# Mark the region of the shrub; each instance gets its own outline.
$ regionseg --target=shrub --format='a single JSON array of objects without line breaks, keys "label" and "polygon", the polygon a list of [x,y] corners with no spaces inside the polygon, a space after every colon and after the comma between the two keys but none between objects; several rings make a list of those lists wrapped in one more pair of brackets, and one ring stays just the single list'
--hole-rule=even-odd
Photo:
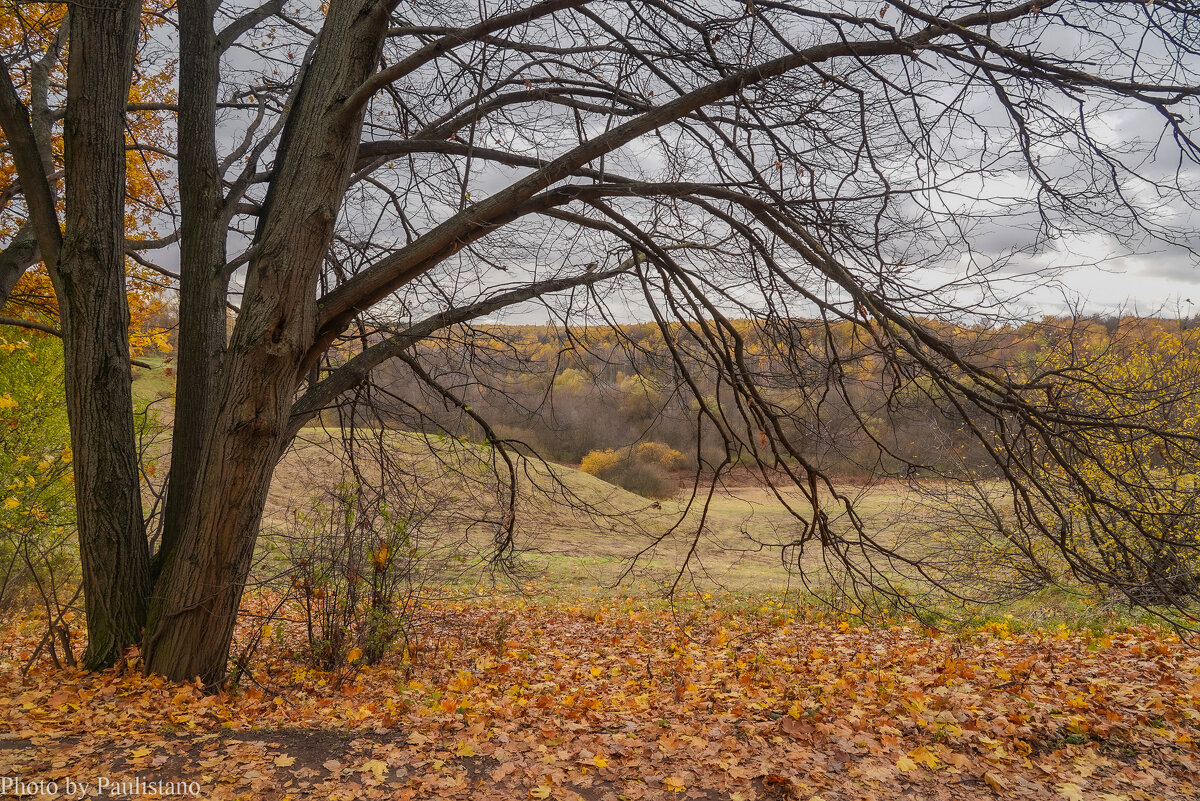
[{"label": "shrub", "polygon": [[671,497],[676,490],[675,483],[670,474],[657,465],[644,463],[634,460],[630,460],[621,463],[613,472],[610,483],[614,483],[629,491],[644,497],[661,499]]},{"label": "shrub", "polygon": [[617,468],[622,461],[622,457],[613,449],[595,450],[590,452],[583,458],[580,468],[585,473],[604,479],[612,471]]},{"label": "shrub", "polygon": [[419,556],[417,546],[417,520],[392,508],[383,494],[354,484],[343,484],[306,511],[295,513],[286,540],[287,559],[292,573],[291,588],[306,630],[308,658],[316,666],[334,673],[334,685],[352,676],[362,664],[375,664],[397,643],[407,646],[413,635],[413,616],[418,604],[413,574]]},{"label": "shrub", "polygon": [[674,494],[675,484],[668,471],[683,464],[685,460],[683,454],[661,443],[650,442],[641,444],[630,452],[621,453],[612,449],[590,451],[581,462],[581,470],[629,491],[650,498],[666,498]]},{"label": "shrub", "polygon": [[70,644],[70,608],[77,596],[79,581],[74,533],[75,516],[68,428],[62,384],[62,349],[59,340],[44,336],[33,336],[23,339],[0,339],[0,443],[0,614],[16,607],[37,607],[45,617],[46,633],[37,653],[47,652],[54,663],[59,664],[59,647],[67,664],[75,664]]},{"label": "shrub", "polygon": [[664,443],[656,442],[646,442],[638,445],[635,450],[635,459],[646,464],[657,465],[666,470],[675,470],[684,467],[687,461],[684,454]]}]

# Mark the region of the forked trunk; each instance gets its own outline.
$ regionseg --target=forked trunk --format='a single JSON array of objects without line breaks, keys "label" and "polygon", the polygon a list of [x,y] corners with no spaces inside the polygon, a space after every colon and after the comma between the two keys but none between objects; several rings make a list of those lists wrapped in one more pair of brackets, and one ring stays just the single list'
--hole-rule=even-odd
[{"label": "forked trunk", "polygon": [[390,5],[369,0],[332,2],[312,62],[307,66],[279,146],[273,178],[262,211],[237,321],[215,385],[196,460],[185,468],[193,475],[186,507],[173,510],[148,615],[143,654],[147,670],[181,681],[199,676],[209,688],[223,681],[240,599],[248,575],[272,472],[288,440],[288,423],[303,360],[313,343],[316,320],[316,286],[357,151],[364,107],[346,109],[343,105],[377,65]]},{"label": "forked trunk", "polygon": [[179,141],[179,178],[181,213],[179,327],[174,424],[172,434],[172,462],[164,514],[163,536],[153,564],[155,576],[159,573],[169,553],[175,548],[198,480],[196,476],[201,460],[226,339],[225,227],[221,178],[216,149],[216,109],[220,54],[209,0],[180,0],[179,127],[190,133]]}]

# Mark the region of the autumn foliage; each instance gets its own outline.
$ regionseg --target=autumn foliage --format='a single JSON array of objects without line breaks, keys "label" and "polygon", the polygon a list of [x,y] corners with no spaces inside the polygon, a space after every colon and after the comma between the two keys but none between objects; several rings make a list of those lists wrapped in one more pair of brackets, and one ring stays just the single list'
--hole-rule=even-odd
[{"label": "autumn foliage", "polygon": [[[131,255],[127,260],[127,294],[130,314],[129,331],[131,352],[134,356],[171,349],[165,316],[169,311],[171,281],[148,260],[136,258],[137,244],[163,236],[165,218],[174,194],[174,124],[166,107],[175,101],[173,66],[140,64],[130,92],[130,104],[144,104],[148,110],[132,115],[127,130],[125,233],[131,244]],[[55,53],[67,5],[63,3],[6,3],[0,19],[0,51],[11,57],[15,53]],[[24,273],[4,305],[4,315],[57,326],[58,311],[53,286],[43,264],[38,263]],[[63,87],[66,78],[64,60],[46,58],[40,66],[48,68],[41,81],[32,74],[37,70],[30,62],[18,61],[12,79],[22,101],[36,110],[54,102],[50,87]],[[0,150],[0,241],[7,242],[28,220],[12,155],[6,147]],[[141,36],[143,49],[149,47],[152,32],[162,24],[163,3],[146,3],[143,15]],[[53,167],[61,172],[63,163],[61,118],[48,129]],[[59,214],[63,208],[61,191],[58,198]]]},{"label": "autumn foliage", "polygon": [[271,637],[264,660],[235,692],[209,697],[197,686],[142,678],[134,664],[96,675],[39,668],[22,677],[18,666],[31,642],[14,631],[0,663],[0,693],[11,732],[4,753],[9,771],[49,780],[85,775],[198,781],[206,798],[668,799],[953,798],[1153,799],[1190,797],[1196,791],[1200,705],[1200,655],[1173,637],[1151,627],[1097,632],[1056,627],[1016,632],[1013,620],[994,620],[960,636],[943,636],[913,625],[871,630],[850,620],[814,616],[773,596],[753,601],[693,596],[676,610],[619,597],[550,604],[498,599],[439,603],[423,608],[429,625],[417,648],[361,670],[355,681],[335,689],[326,675],[288,657],[303,633],[285,626]]}]

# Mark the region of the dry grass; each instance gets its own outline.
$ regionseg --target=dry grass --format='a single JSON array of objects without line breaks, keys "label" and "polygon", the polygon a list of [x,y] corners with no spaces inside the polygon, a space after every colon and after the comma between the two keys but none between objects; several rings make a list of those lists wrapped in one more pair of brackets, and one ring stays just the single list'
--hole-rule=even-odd
[{"label": "dry grass", "polygon": [[[787,509],[787,503],[802,511],[807,508],[798,490],[776,494],[747,477],[712,489],[682,487],[674,498],[656,503],[569,467],[526,459],[519,463],[520,472],[516,546],[529,576],[552,588],[588,591],[624,582],[659,590],[679,581],[685,586],[746,591],[785,589],[796,580],[783,563],[782,546],[798,538],[803,526]],[[428,503],[441,505],[439,519],[449,539],[461,537],[474,557],[482,557],[490,543],[491,527],[474,525],[487,512],[499,511],[487,448],[450,439],[387,431],[382,437],[389,458],[415,476]],[[324,491],[347,479],[343,469],[347,452],[340,438],[325,430],[310,427],[280,463],[270,492],[263,526],[269,531],[286,526],[293,509],[305,507]],[[870,531],[884,539],[893,537],[908,502],[907,489],[896,482],[844,488]],[[810,571],[821,570],[818,556],[806,556],[800,566]],[[840,520],[831,498],[826,498],[836,524],[848,529],[843,513]],[[372,466],[364,474],[373,481]]]}]

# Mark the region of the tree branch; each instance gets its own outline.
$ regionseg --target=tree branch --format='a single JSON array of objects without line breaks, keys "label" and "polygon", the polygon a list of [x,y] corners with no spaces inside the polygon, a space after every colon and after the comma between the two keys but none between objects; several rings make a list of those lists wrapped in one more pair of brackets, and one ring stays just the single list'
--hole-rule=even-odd
[{"label": "tree branch", "polygon": [[[729,75],[673,99],[644,114],[583,143],[487,199],[456,214],[401,250],[329,292],[320,302],[318,330],[344,325],[354,310],[367,307],[405,283],[416,278],[462,244],[502,225],[501,218],[511,217],[515,209],[539,191],[567,177],[582,166],[670,122],[748,87],[797,68],[843,57],[865,58],[910,53],[951,32],[948,25],[929,26],[907,37],[892,40],[844,41],[816,45]],[[975,13],[953,23],[957,25],[990,24],[997,15]],[[1021,7],[1031,11],[1033,2]]]},{"label": "tree branch", "polygon": [[31,224],[27,222],[14,234],[12,241],[0,253],[0,308],[6,303],[17,282],[26,270],[40,259],[35,232]]},{"label": "tree branch", "polygon": [[[50,325],[34,321],[13,318],[0,316],[0,325],[10,326],[30,330],[34,330],[54,336],[60,339],[62,338],[62,332],[58,329]],[[147,369],[153,369],[153,365],[136,359],[129,359],[131,365]]]},{"label": "tree branch", "polygon": [[467,306],[438,313],[410,326],[403,331],[363,351],[313,386],[293,404],[289,425],[289,436],[293,436],[300,427],[339,396],[362,382],[375,367],[399,353],[408,349],[438,330],[484,316],[509,306],[563,290],[592,285],[624,273],[634,266],[633,259],[627,259],[612,269],[588,272],[574,276],[534,282],[526,286],[507,291]]},{"label": "tree branch", "polygon": [[218,52],[223,53],[235,43],[239,37],[270,17],[279,13],[283,7],[283,0],[270,0],[235,20],[217,34],[216,43]]},{"label": "tree branch", "polygon": [[562,10],[586,5],[592,0],[546,0],[530,7],[508,14],[485,20],[475,25],[457,30],[439,38],[420,48],[403,60],[372,75],[349,97],[344,101],[342,109],[344,114],[352,114],[368,102],[373,95],[385,86],[409,74],[423,65],[460,45],[478,38],[519,24],[526,23]]},{"label": "tree branch", "polygon": [[62,244],[62,236],[55,206],[54,193],[45,168],[45,160],[32,129],[29,112],[21,101],[12,82],[8,64],[0,54],[0,71],[4,83],[0,87],[0,127],[8,140],[10,152],[16,167],[39,246],[45,260],[51,263],[57,263]]},{"label": "tree branch", "polygon": [[52,326],[40,322],[0,316],[0,325],[3,325],[38,331],[52,335],[61,339],[62,335],[60,330]]}]

